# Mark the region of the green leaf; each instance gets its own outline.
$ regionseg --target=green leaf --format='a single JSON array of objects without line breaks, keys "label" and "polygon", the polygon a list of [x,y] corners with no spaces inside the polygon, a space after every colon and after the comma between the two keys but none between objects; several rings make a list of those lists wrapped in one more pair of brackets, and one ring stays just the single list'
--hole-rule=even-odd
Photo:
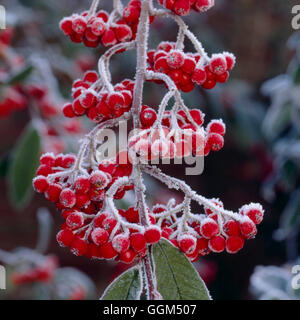
[{"label": "green leaf", "polygon": [[0,160],[0,179],[6,176],[8,171],[10,160],[10,155],[11,154],[7,153],[1,157]]},{"label": "green leaf", "polygon": [[40,146],[40,138],[38,133],[35,129],[28,125],[17,144],[13,154],[13,159],[10,168],[8,177],[9,181],[9,185],[11,201],[14,206],[19,209],[24,207],[29,201],[32,194],[32,180],[34,177],[38,165]]},{"label": "green leaf", "polygon": [[176,248],[169,242],[165,240],[161,240],[159,243],[153,246],[153,255],[155,267],[155,271],[157,280],[157,288],[159,292],[165,300],[211,300],[208,290],[197,272],[189,260]]},{"label": "green leaf", "polygon": [[135,266],[122,274],[109,285],[100,299],[103,300],[139,300],[142,289],[141,286],[141,282],[139,270]]},{"label": "green leaf", "polygon": [[28,76],[32,73],[33,69],[34,68],[30,65],[26,66],[22,69],[22,70],[15,74],[14,74],[4,82],[6,83],[4,84],[9,85],[14,85],[22,82],[26,80]]}]

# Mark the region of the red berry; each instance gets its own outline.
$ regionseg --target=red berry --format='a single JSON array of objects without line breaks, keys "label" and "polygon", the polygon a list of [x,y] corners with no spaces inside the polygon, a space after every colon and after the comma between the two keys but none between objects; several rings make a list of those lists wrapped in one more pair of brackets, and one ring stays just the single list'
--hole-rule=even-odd
[{"label": "red berry", "polygon": [[73,32],[72,23],[72,19],[70,18],[63,18],[65,19],[61,20],[60,25],[59,25],[61,30],[65,33],[64,34],[68,36],[72,34]]},{"label": "red berry", "polygon": [[220,232],[218,224],[212,219],[210,218],[205,218],[201,223],[200,231],[203,237],[209,239],[215,236]]},{"label": "red berry", "polygon": [[154,70],[157,72],[163,73],[167,74],[170,70],[170,68],[167,62],[167,61],[166,57],[162,57],[160,58],[155,62],[154,66]]},{"label": "red berry", "polygon": [[147,243],[152,244],[159,242],[159,241],[161,237],[161,229],[159,227],[155,226],[150,226],[152,227],[148,227],[145,232],[145,238]]},{"label": "red berry", "polygon": [[224,251],[225,247],[225,240],[223,236],[217,236],[212,238],[211,238],[208,243],[209,249],[214,252],[220,253],[220,252]]},{"label": "red berry", "polygon": [[63,112],[64,116],[68,118],[72,118],[76,116],[74,111],[73,106],[71,103],[68,103],[64,105],[63,108]]},{"label": "red berry", "polygon": [[61,205],[68,208],[72,208],[75,204],[76,202],[76,197],[74,191],[69,188],[67,188],[61,191],[63,192],[60,193],[59,200]]},{"label": "red berry", "polygon": [[47,176],[53,172],[51,167],[50,167],[47,165],[40,165],[38,169],[37,170],[36,175],[39,176],[37,175]]},{"label": "red berry", "polygon": [[187,15],[189,14],[191,9],[190,4],[190,0],[177,0],[176,4],[175,2],[174,10],[176,14],[182,16]]},{"label": "red berry", "polygon": [[224,232],[229,236],[236,236],[240,235],[240,227],[238,222],[234,220],[231,219],[227,221],[226,222],[223,227]]},{"label": "red berry", "polygon": [[109,214],[107,213],[100,213],[102,214],[98,215],[95,217],[93,222],[95,227],[102,227],[102,224],[104,220],[108,217],[109,217]]},{"label": "red berry", "polygon": [[130,235],[130,244],[132,248],[133,248],[135,252],[140,252],[144,250],[146,246],[146,240],[144,235],[140,233],[134,233]]},{"label": "red berry", "polygon": [[97,227],[99,228],[96,228],[92,231],[91,236],[92,241],[97,245],[100,246],[106,243],[109,239],[109,235],[107,231],[105,229],[101,228]]},{"label": "red berry", "polygon": [[111,29],[107,29],[109,30],[106,30],[101,39],[102,44],[105,46],[111,46],[116,44],[117,42],[116,36],[113,30]]},{"label": "red berry", "polygon": [[227,66],[227,71],[231,71],[235,65],[235,61],[236,61],[235,57],[232,53],[226,52],[222,53],[224,54],[226,60]]},{"label": "red berry", "polygon": [[156,120],[157,119],[157,115],[155,111],[151,108],[146,108],[142,113],[141,111],[140,118],[141,122],[143,126],[147,128],[152,126]]},{"label": "red berry", "polygon": [[182,70],[183,71],[189,74],[195,73],[194,72],[194,71],[196,67],[196,63],[194,59],[190,57],[185,57],[184,62],[181,68]]},{"label": "red berry", "polygon": [[197,241],[197,248],[196,248],[201,256],[204,256],[210,253],[210,250],[208,246],[208,240],[205,238],[198,238]]},{"label": "red berry", "polygon": [[224,74],[227,70],[227,65],[226,60],[224,56],[220,54],[216,54],[212,56],[209,66],[211,72],[217,75],[219,75]]},{"label": "red berry", "polygon": [[197,240],[194,236],[190,235],[183,235],[178,242],[180,249],[186,254],[191,254],[195,250],[197,242]]},{"label": "red berry", "polygon": [[134,223],[138,223],[139,221],[139,214],[138,210],[133,207],[129,208],[128,208],[125,213],[125,216],[128,222]]},{"label": "red berry", "polygon": [[203,12],[207,11],[209,9],[214,6],[214,0],[196,0],[194,4],[194,7],[196,11]]},{"label": "red berry", "polygon": [[251,204],[243,206],[241,209],[241,213],[244,215],[249,217],[255,224],[259,224],[262,222],[264,214],[264,211],[261,205],[256,203],[251,203]]},{"label": "red berry", "polygon": [[76,207],[81,208],[85,207],[85,206],[89,205],[91,200],[88,194],[76,194]]},{"label": "red berry", "polygon": [[210,133],[216,133],[220,135],[224,136],[226,129],[226,127],[223,121],[221,120],[212,120],[208,125],[207,127],[207,131]]},{"label": "red berry", "polygon": [[55,164],[55,157],[53,153],[47,153],[43,155],[42,155],[40,159],[40,164],[42,165],[46,165],[50,167],[53,167]]},{"label": "red berry", "polygon": [[213,89],[216,85],[216,80],[206,80],[202,85],[203,88],[208,90]]},{"label": "red berry", "polygon": [[198,124],[200,127],[203,124],[204,120],[204,116],[202,112],[200,110],[196,109],[192,109],[191,111],[190,109],[190,114],[191,116],[197,125]]},{"label": "red berry", "polygon": [[130,245],[130,241],[127,235],[123,234],[119,234],[115,236],[112,241],[112,245],[115,250],[120,253],[122,253],[128,250]]},{"label": "red berry", "polygon": [[86,251],[85,256],[91,259],[97,259],[102,258],[100,251],[100,250],[99,246],[98,246],[93,243],[89,243],[88,245],[87,252]]},{"label": "red berry", "polygon": [[88,178],[84,176],[81,176],[76,179],[74,183],[74,189],[76,192],[77,193],[83,193],[83,194],[88,192],[90,188],[90,182]]},{"label": "red berry", "polygon": [[48,188],[49,184],[46,178],[47,177],[41,176],[37,176],[37,177],[33,179],[33,186],[35,190],[36,191],[40,193],[45,192]]},{"label": "red berry", "polygon": [[178,69],[182,67],[184,63],[185,60],[184,56],[182,52],[177,50],[172,50],[168,55],[166,59],[167,61],[168,66],[173,69]]},{"label": "red berry", "polygon": [[220,83],[224,83],[228,80],[229,76],[229,72],[225,71],[227,72],[224,72],[224,73],[220,75],[216,75],[215,80]]},{"label": "red berry", "polygon": [[122,262],[128,264],[132,263],[136,255],[136,254],[133,250],[129,249],[127,251],[120,253],[120,262]]},{"label": "red berry", "polygon": [[203,85],[206,81],[207,79],[207,75],[204,69],[197,67],[194,71],[191,79],[192,79],[193,82],[199,85]]},{"label": "red berry", "polygon": [[208,137],[207,138],[207,142],[209,146],[212,151],[218,151],[222,149],[224,145],[224,139],[220,134],[216,133],[209,133]]},{"label": "red berry", "polygon": [[62,190],[62,189],[61,185],[55,183],[51,183],[53,184],[50,184],[45,194],[46,199],[52,202],[57,202],[59,198],[60,194]]},{"label": "red berry", "polygon": [[244,217],[240,222],[240,226],[241,234],[247,239],[249,239],[254,238],[257,232],[257,229],[255,224],[250,218],[246,217]]},{"label": "red berry", "polygon": [[104,259],[111,259],[117,256],[118,254],[118,252],[113,248],[112,243],[113,242],[108,242],[104,244],[100,247],[100,251],[101,257],[102,255]]},{"label": "red berry", "polygon": [[113,218],[109,217],[107,218],[105,218],[102,224],[102,227],[110,234],[113,230],[117,224],[117,220]]},{"label": "red berry", "polygon": [[72,231],[67,229],[63,229],[58,233],[56,237],[57,241],[58,242],[60,246],[64,246],[66,247],[70,245],[74,237],[74,235]]},{"label": "red berry", "polygon": [[95,18],[92,23],[89,27],[90,27],[92,33],[97,36],[101,36],[105,31],[106,27],[104,22],[102,18]]},{"label": "red berry", "polygon": [[173,232],[173,229],[169,227],[163,227],[161,236],[167,239],[169,239],[169,238]]},{"label": "red berry", "polygon": [[76,255],[79,256],[84,255],[86,253],[88,246],[85,240],[82,239],[77,236],[75,236],[70,245],[71,252]]},{"label": "red berry", "polygon": [[85,32],[87,25],[87,24],[84,18],[80,16],[79,16],[72,20],[72,27],[73,31],[79,34],[83,34]]},{"label": "red berry", "polygon": [[236,253],[241,249],[243,248],[244,244],[244,239],[239,236],[230,236],[226,241],[226,251],[231,254]]},{"label": "red berry", "polygon": [[120,24],[114,28],[114,31],[118,40],[118,41],[122,42],[130,40],[132,37],[132,31],[130,27],[125,24]]},{"label": "red berry", "polygon": [[72,229],[78,228],[82,226],[83,226],[84,222],[84,218],[81,212],[73,211],[75,212],[70,213],[67,217],[66,222],[67,226]]},{"label": "red berry", "polygon": [[104,172],[97,170],[91,176],[89,181],[92,186],[97,189],[105,189],[108,184],[108,180],[107,176]]},{"label": "red berry", "polygon": [[97,72],[93,71],[88,71],[86,72],[85,73],[83,79],[84,82],[95,83],[98,79],[99,78]]}]

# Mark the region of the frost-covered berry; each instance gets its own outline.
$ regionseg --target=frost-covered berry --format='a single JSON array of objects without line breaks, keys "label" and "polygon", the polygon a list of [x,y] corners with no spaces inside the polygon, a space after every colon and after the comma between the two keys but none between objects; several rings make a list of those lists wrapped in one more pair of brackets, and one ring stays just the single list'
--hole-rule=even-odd
[{"label": "frost-covered berry", "polygon": [[240,227],[238,222],[234,220],[230,219],[231,220],[226,221],[224,225],[223,226],[223,231],[229,236],[236,236],[240,235]]},{"label": "frost-covered berry", "polygon": [[99,246],[105,244],[107,242],[108,242],[109,236],[108,232],[105,229],[98,227],[94,229],[91,234],[91,238],[94,243]]},{"label": "frost-covered berry", "polygon": [[111,217],[107,217],[109,218],[105,218],[102,224],[102,227],[110,234],[116,225],[117,224],[117,220]]},{"label": "frost-covered berry", "polygon": [[77,178],[74,183],[74,188],[77,193],[87,193],[90,189],[90,183],[89,178],[88,178],[84,176],[81,176]]},{"label": "frost-covered berry", "polygon": [[157,116],[156,111],[151,108],[146,108],[145,110],[141,112],[140,116],[141,124],[145,127],[147,128],[152,126],[156,120]]},{"label": "frost-covered berry", "polygon": [[144,250],[146,246],[146,239],[144,235],[140,233],[134,233],[130,235],[130,244],[132,248],[133,248],[135,252],[140,252]]},{"label": "frost-covered berry", "polygon": [[81,212],[75,211],[73,212],[67,216],[66,223],[69,228],[73,228],[72,229],[81,227],[84,223],[84,218]]},{"label": "frost-covered berry", "polygon": [[218,151],[222,149],[224,145],[224,139],[220,134],[216,133],[209,133],[207,137],[207,142],[209,146],[212,151]]},{"label": "frost-covered berry", "polygon": [[195,250],[197,242],[197,240],[194,236],[190,235],[182,235],[178,241],[179,246],[182,251],[187,254],[191,254]]},{"label": "frost-covered berry", "polygon": [[222,135],[220,136],[224,136],[226,129],[226,127],[223,121],[221,119],[219,120],[213,120],[208,124],[207,129],[209,133],[216,133]]},{"label": "frost-covered berry", "polygon": [[251,219],[247,217],[243,217],[241,221],[240,222],[240,226],[241,234],[247,239],[249,239],[254,238],[257,233],[257,229],[255,224]]},{"label": "frost-covered berry", "polygon": [[33,186],[35,190],[36,191],[40,193],[45,192],[48,188],[49,184],[47,178],[43,176],[37,176],[37,177],[33,179]]},{"label": "frost-covered berry", "polygon": [[217,75],[220,75],[226,72],[227,70],[227,63],[225,57],[221,54],[214,54],[211,59],[209,66],[211,72]]},{"label": "frost-covered berry", "polygon": [[108,184],[108,180],[107,176],[104,172],[97,170],[90,176],[90,180],[91,185],[97,189],[104,189]]},{"label": "frost-covered berry", "polygon": [[217,235],[220,231],[218,224],[213,219],[209,218],[206,218],[202,220],[200,228],[201,235],[206,238],[209,239]]},{"label": "frost-covered berry", "polygon": [[124,252],[128,250],[130,245],[130,241],[127,235],[125,234],[119,234],[115,236],[112,241],[112,245],[115,250],[120,253]]},{"label": "frost-covered berry", "polygon": [[183,54],[181,51],[177,50],[174,50],[170,52],[167,57],[167,63],[170,68],[174,69],[178,69],[182,67],[184,63],[185,59]]},{"label": "frost-covered berry", "polygon": [[100,247],[100,251],[101,255],[104,259],[112,259],[118,255],[118,252],[113,248],[112,243],[113,242],[107,242]]},{"label": "frost-covered berry", "polygon": [[58,233],[56,237],[57,241],[58,242],[60,246],[62,246],[66,247],[70,245],[74,237],[74,235],[72,231],[68,229],[63,229]]},{"label": "frost-covered berry", "polygon": [[87,250],[88,246],[86,241],[77,236],[75,236],[70,245],[71,252],[76,255],[79,256],[81,256],[85,254]]},{"label": "frost-covered berry", "polygon": [[60,193],[59,200],[61,205],[68,208],[72,208],[75,204],[76,202],[76,197],[74,191],[69,188],[67,188],[61,191],[63,192]]},{"label": "frost-covered berry", "polygon": [[236,60],[235,56],[231,53],[227,52],[224,52],[223,54],[226,60],[227,67],[227,71],[231,71],[235,65],[236,61]]},{"label": "frost-covered berry", "polygon": [[60,194],[62,190],[62,186],[61,185],[56,183],[51,183],[53,184],[50,184],[45,194],[46,199],[52,202],[57,202],[59,198]]},{"label": "frost-covered berry", "polygon": [[191,80],[192,78],[192,81],[198,85],[202,85],[206,82],[207,78],[207,75],[204,69],[200,68],[196,68],[194,71]]},{"label": "frost-covered berry", "polygon": [[132,263],[133,262],[135,257],[136,257],[136,253],[131,249],[126,250],[128,251],[122,252],[121,251],[119,258],[121,263],[122,262],[128,264]]},{"label": "frost-covered berry", "polygon": [[242,214],[249,217],[255,224],[259,224],[262,222],[264,214],[264,211],[261,205],[257,203],[251,203],[251,204],[243,206],[240,211],[241,211]]},{"label": "frost-covered berry", "polygon": [[208,245],[210,250],[217,253],[223,252],[225,248],[225,241],[224,237],[219,235],[214,237],[209,240]]},{"label": "frost-covered berry", "polygon": [[226,244],[226,250],[227,252],[232,254],[236,253],[243,248],[244,244],[244,240],[242,237],[238,236],[232,236],[228,238],[227,237]]},{"label": "frost-covered berry", "polygon": [[153,244],[159,242],[159,241],[161,237],[161,229],[159,227],[155,226],[150,226],[152,227],[147,227],[145,233],[145,238],[147,243],[149,244]]},{"label": "frost-covered berry", "polygon": [[208,239],[201,237],[203,238],[198,238],[197,241],[197,247],[198,253],[202,256],[204,256],[210,253],[210,250],[208,246]]}]

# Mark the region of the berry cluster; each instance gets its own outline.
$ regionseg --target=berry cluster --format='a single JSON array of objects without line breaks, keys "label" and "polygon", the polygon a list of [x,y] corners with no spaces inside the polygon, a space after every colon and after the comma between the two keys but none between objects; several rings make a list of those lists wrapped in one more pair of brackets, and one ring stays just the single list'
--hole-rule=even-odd
[{"label": "berry cluster", "polygon": [[153,128],[156,118],[155,110],[144,105],[140,116],[143,130],[133,134],[129,141],[129,149],[140,156],[145,160],[153,160],[158,158],[163,159],[169,159],[187,157],[191,155],[196,156],[207,156],[210,151],[217,151],[221,150],[224,144],[224,136],[226,129],[225,125],[222,120],[212,120],[207,126],[205,131],[203,127],[204,120],[204,115],[199,109],[190,109],[187,114],[184,110],[179,110],[176,115],[175,122],[171,118],[171,111],[165,111],[163,116],[161,128]]},{"label": "berry cluster", "polygon": [[58,265],[57,258],[51,255],[47,256],[37,263],[31,263],[27,265],[23,265],[12,273],[11,276],[12,281],[15,285],[19,285],[31,283],[36,282],[48,282],[52,280]]},{"label": "berry cluster", "polygon": [[134,82],[130,80],[124,80],[120,83],[114,86],[112,90],[107,90],[102,84],[96,72],[92,71],[87,71],[82,80],[75,81],[72,87],[74,102],[65,104],[63,108],[63,112],[66,117],[71,118],[78,116],[86,115],[93,121],[98,123],[112,118],[118,118],[126,112],[130,110],[132,101],[132,97],[134,86]]},{"label": "berry cluster", "polygon": [[[244,240],[254,238],[257,232],[256,225],[261,223],[264,212],[260,204],[252,204],[245,205],[240,209],[239,213],[232,216],[222,216],[215,211],[205,207],[205,214],[195,215],[191,216],[186,225],[177,222],[175,229],[173,220],[169,218],[160,220],[162,231],[162,237],[171,241],[173,245],[177,247],[182,251],[193,261],[197,261],[200,257],[208,254],[211,252],[219,253],[225,250],[229,253],[237,253],[244,245]],[[152,210],[154,216],[162,216],[168,209],[162,205],[156,205]],[[217,207],[223,208],[223,203],[218,199],[211,199]]]},{"label": "berry cluster", "polygon": [[185,53],[181,50],[177,50],[175,43],[169,42],[162,42],[157,48],[156,50],[150,50],[148,53],[148,62],[149,66],[148,70],[150,70],[168,75],[174,82],[178,88],[184,92],[189,92],[193,90],[196,85],[202,86],[205,89],[210,89],[214,88],[217,82],[221,83],[225,83],[229,77],[229,73],[233,68],[235,64],[235,58],[233,54],[226,52],[219,54],[213,54],[211,58],[207,61],[201,57],[199,53]]},{"label": "berry cluster", "polygon": [[[72,42],[79,43],[83,42],[88,47],[96,47],[101,43],[104,47],[112,46],[117,44],[135,39],[141,8],[141,0],[131,0],[125,8],[120,18],[116,18],[117,14],[113,13],[109,15],[106,11],[102,10],[94,14],[86,11],[81,14],[74,14],[71,16],[63,19],[60,23],[61,30],[70,38]],[[150,21],[154,21],[152,17]]]},{"label": "berry cluster", "polygon": [[191,10],[195,10],[197,12],[204,12],[208,10],[214,6],[214,0],[158,0],[158,2],[166,8],[172,11],[178,15],[181,16],[187,15],[189,14]]}]

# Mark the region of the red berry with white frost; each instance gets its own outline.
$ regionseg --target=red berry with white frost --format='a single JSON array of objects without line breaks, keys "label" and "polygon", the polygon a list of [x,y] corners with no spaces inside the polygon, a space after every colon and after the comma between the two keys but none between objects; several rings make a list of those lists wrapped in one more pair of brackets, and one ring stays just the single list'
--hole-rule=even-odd
[{"label": "red berry with white frost", "polygon": [[209,239],[217,235],[220,231],[219,227],[217,223],[217,222],[210,218],[206,218],[201,221],[201,225],[200,230],[202,236],[208,239]]}]

